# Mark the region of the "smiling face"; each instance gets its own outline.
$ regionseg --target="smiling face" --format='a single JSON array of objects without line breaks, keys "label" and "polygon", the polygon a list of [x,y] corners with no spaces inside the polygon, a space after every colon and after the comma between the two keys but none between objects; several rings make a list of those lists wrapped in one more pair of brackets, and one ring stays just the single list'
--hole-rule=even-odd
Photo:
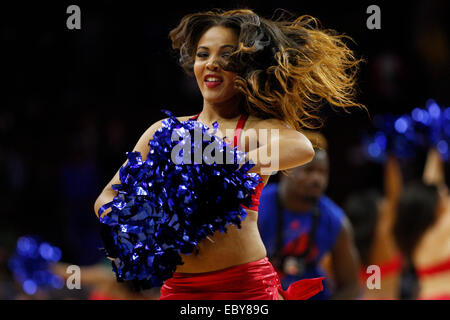
[{"label": "smiling face", "polygon": [[232,29],[220,26],[214,26],[207,30],[201,37],[197,45],[196,55],[194,65],[194,72],[196,79],[204,100],[210,103],[221,103],[234,98],[238,91],[234,86],[234,80],[236,77],[236,73],[223,70],[219,63],[226,64],[233,50],[237,47],[238,41],[237,35]]}]

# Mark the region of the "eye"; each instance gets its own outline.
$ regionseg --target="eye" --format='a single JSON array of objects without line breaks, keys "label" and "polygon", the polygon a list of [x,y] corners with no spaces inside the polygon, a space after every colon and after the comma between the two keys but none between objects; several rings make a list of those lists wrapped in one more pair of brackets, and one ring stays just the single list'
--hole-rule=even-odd
[{"label": "eye", "polygon": [[208,56],[208,53],[204,52],[198,52],[196,56],[200,58],[204,58]]},{"label": "eye", "polygon": [[221,54],[222,58],[228,58],[232,55],[231,54],[230,52],[225,52],[227,53],[223,53],[222,56]]}]

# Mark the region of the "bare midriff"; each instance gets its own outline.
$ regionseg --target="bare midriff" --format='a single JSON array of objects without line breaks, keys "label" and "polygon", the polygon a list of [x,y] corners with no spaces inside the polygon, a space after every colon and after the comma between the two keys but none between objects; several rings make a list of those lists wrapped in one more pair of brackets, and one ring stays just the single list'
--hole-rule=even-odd
[{"label": "bare midriff", "polygon": [[439,296],[443,295],[450,296],[450,270],[442,272],[435,275],[431,275],[426,277],[420,277],[419,282],[420,290],[419,299],[432,299]]},{"label": "bare midriff", "polygon": [[222,233],[218,230],[211,236],[199,242],[194,253],[187,255],[181,255],[184,264],[177,267],[176,272],[185,273],[198,273],[214,271],[258,260],[266,257],[266,250],[260,236],[257,224],[257,212],[253,210],[247,210],[247,217],[241,223],[241,229],[234,225],[229,225],[226,233]]},{"label": "bare midriff", "polygon": [[[414,264],[417,271],[427,269],[433,266],[437,266],[450,259],[450,211],[446,211],[439,219],[423,236],[415,250],[414,259]],[[421,276],[419,271],[419,284],[420,288],[419,299],[432,299],[441,295],[450,296],[450,269],[424,275]]]}]

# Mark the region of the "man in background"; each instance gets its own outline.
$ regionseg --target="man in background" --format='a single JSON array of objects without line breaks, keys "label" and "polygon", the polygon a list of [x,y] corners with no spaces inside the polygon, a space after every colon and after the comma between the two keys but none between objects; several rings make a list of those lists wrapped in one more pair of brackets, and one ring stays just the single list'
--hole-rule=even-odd
[{"label": "man in background", "polygon": [[[358,279],[359,256],[354,244],[352,227],[343,210],[324,194],[328,184],[329,172],[329,163],[326,140],[323,136],[317,133],[305,133],[311,141],[315,147],[315,157],[310,163],[288,170],[288,175],[281,175],[280,183],[270,183],[263,189],[260,200],[259,213],[259,230],[266,247],[268,256],[279,273],[283,289],[287,289],[290,284],[300,279],[320,277],[325,276],[324,290],[311,299],[357,299],[360,289]],[[330,270],[327,274],[322,266],[325,257],[329,257]]]}]

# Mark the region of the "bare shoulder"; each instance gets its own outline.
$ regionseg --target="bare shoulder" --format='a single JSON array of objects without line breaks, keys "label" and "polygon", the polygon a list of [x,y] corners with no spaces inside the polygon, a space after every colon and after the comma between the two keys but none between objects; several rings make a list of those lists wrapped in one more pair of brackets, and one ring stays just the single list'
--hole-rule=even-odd
[{"label": "bare shoulder", "polygon": [[180,121],[186,121],[195,116],[196,115],[192,115],[191,116],[187,116],[175,117]]},{"label": "bare shoulder", "polygon": [[257,129],[270,129],[275,128],[279,129],[288,128],[290,127],[283,121],[279,119],[273,118],[267,119],[263,119],[250,115],[247,121],[249,127]]}]

